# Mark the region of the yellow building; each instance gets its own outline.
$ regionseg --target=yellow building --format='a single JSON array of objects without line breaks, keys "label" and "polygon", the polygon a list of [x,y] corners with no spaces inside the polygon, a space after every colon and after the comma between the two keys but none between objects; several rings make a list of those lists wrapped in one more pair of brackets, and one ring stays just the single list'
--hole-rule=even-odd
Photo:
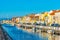
[{"label": "yellow building", "polygon": [[23,17],[22,18],[21,22],[24,23],[25,23],[26,17],[25,16]]},{"label": "yellow building", "polygon": [[[59,23],[60,25],[60,10],[55,11],[57,10],[53,10],[53,11],[41,13],[42,14],[33,14],[26,16],[22,17],[20,21],[20,18],[13,18],[12,20],[13,22],[17,22],[18,24],[18,22],[27,23],[34,23],[38,21],[38,22],[42,22],[47,24],[45,25],[49,25],[55,22],[55,23]],[[58,20],[58,21],[57,22],[57,20]]]},{"label": "yellow building", "polygon": [[47,12],[46,11],[43,15],[42,13],[42,22],[43,20],[46,24],[47,25],[51,24],[52,19],[51,15]]}]

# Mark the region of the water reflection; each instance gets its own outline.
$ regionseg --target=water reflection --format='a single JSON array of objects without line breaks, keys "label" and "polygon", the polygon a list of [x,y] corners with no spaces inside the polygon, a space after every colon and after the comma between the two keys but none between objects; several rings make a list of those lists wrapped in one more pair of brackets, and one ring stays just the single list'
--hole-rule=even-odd
[{"label": "water reflection", "polygon": [[52,34],[54,35],[47,33],[46,33],[42,32],[44,33],[40,33],[38,34],[46,40],[46,38],[49,40],[60,40],[60,35],[56,35]]},{"label": "water reflection", "polygon": [[[41,32],[41,30],[37,30],[38,31],[36,31],[38,35],[39,33],[40,38],[42,38],[44,40],[60,40],[60,35],[51,34],[49,33]],[[27,29],[23,28],[25,32],[25,30],[28,32],[32,32],[32,29],[26,28]]]}]

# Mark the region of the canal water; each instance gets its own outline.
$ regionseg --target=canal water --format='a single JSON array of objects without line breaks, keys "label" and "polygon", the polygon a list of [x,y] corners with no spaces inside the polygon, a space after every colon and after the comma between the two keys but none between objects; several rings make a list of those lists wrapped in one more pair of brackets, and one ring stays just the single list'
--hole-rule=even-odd
[{"label": "canal water", "polygon": [[19,28],[18,30],[16,26],[12,26],[7,24],[3,24],[2,27],[8,34],[13,40],[56,40],[60,40],[59,37],[60,39],[60,36],[58,35],[53,35],[46,33],[38,33],[40,34],[29,33],[20,29]]}]

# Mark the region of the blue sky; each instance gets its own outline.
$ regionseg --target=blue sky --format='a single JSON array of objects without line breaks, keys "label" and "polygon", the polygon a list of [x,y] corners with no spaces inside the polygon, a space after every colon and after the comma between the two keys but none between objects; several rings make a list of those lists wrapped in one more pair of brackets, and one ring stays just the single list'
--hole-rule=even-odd
[{"label": "blue sky", "polygon": [[8,17],[19,16],[23,16],[27,14],[33,13],[37,13],[45,11],[53,10],[60,9],[60,1],[58,0],[0,0],[0,17]]}]

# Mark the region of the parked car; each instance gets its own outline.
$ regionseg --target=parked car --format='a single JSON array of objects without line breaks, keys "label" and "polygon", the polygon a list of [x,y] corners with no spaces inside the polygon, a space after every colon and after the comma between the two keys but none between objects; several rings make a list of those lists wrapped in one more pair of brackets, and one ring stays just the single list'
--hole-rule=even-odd
[{"label": "parked car", "polygon": [[46,26],[46,24],[44,23],[34,23],[34,25]]},{"label": "parked car", "polygon": [[60,27],[60,25],[58,24],[51,24],[51,26],[58,27]]}]

